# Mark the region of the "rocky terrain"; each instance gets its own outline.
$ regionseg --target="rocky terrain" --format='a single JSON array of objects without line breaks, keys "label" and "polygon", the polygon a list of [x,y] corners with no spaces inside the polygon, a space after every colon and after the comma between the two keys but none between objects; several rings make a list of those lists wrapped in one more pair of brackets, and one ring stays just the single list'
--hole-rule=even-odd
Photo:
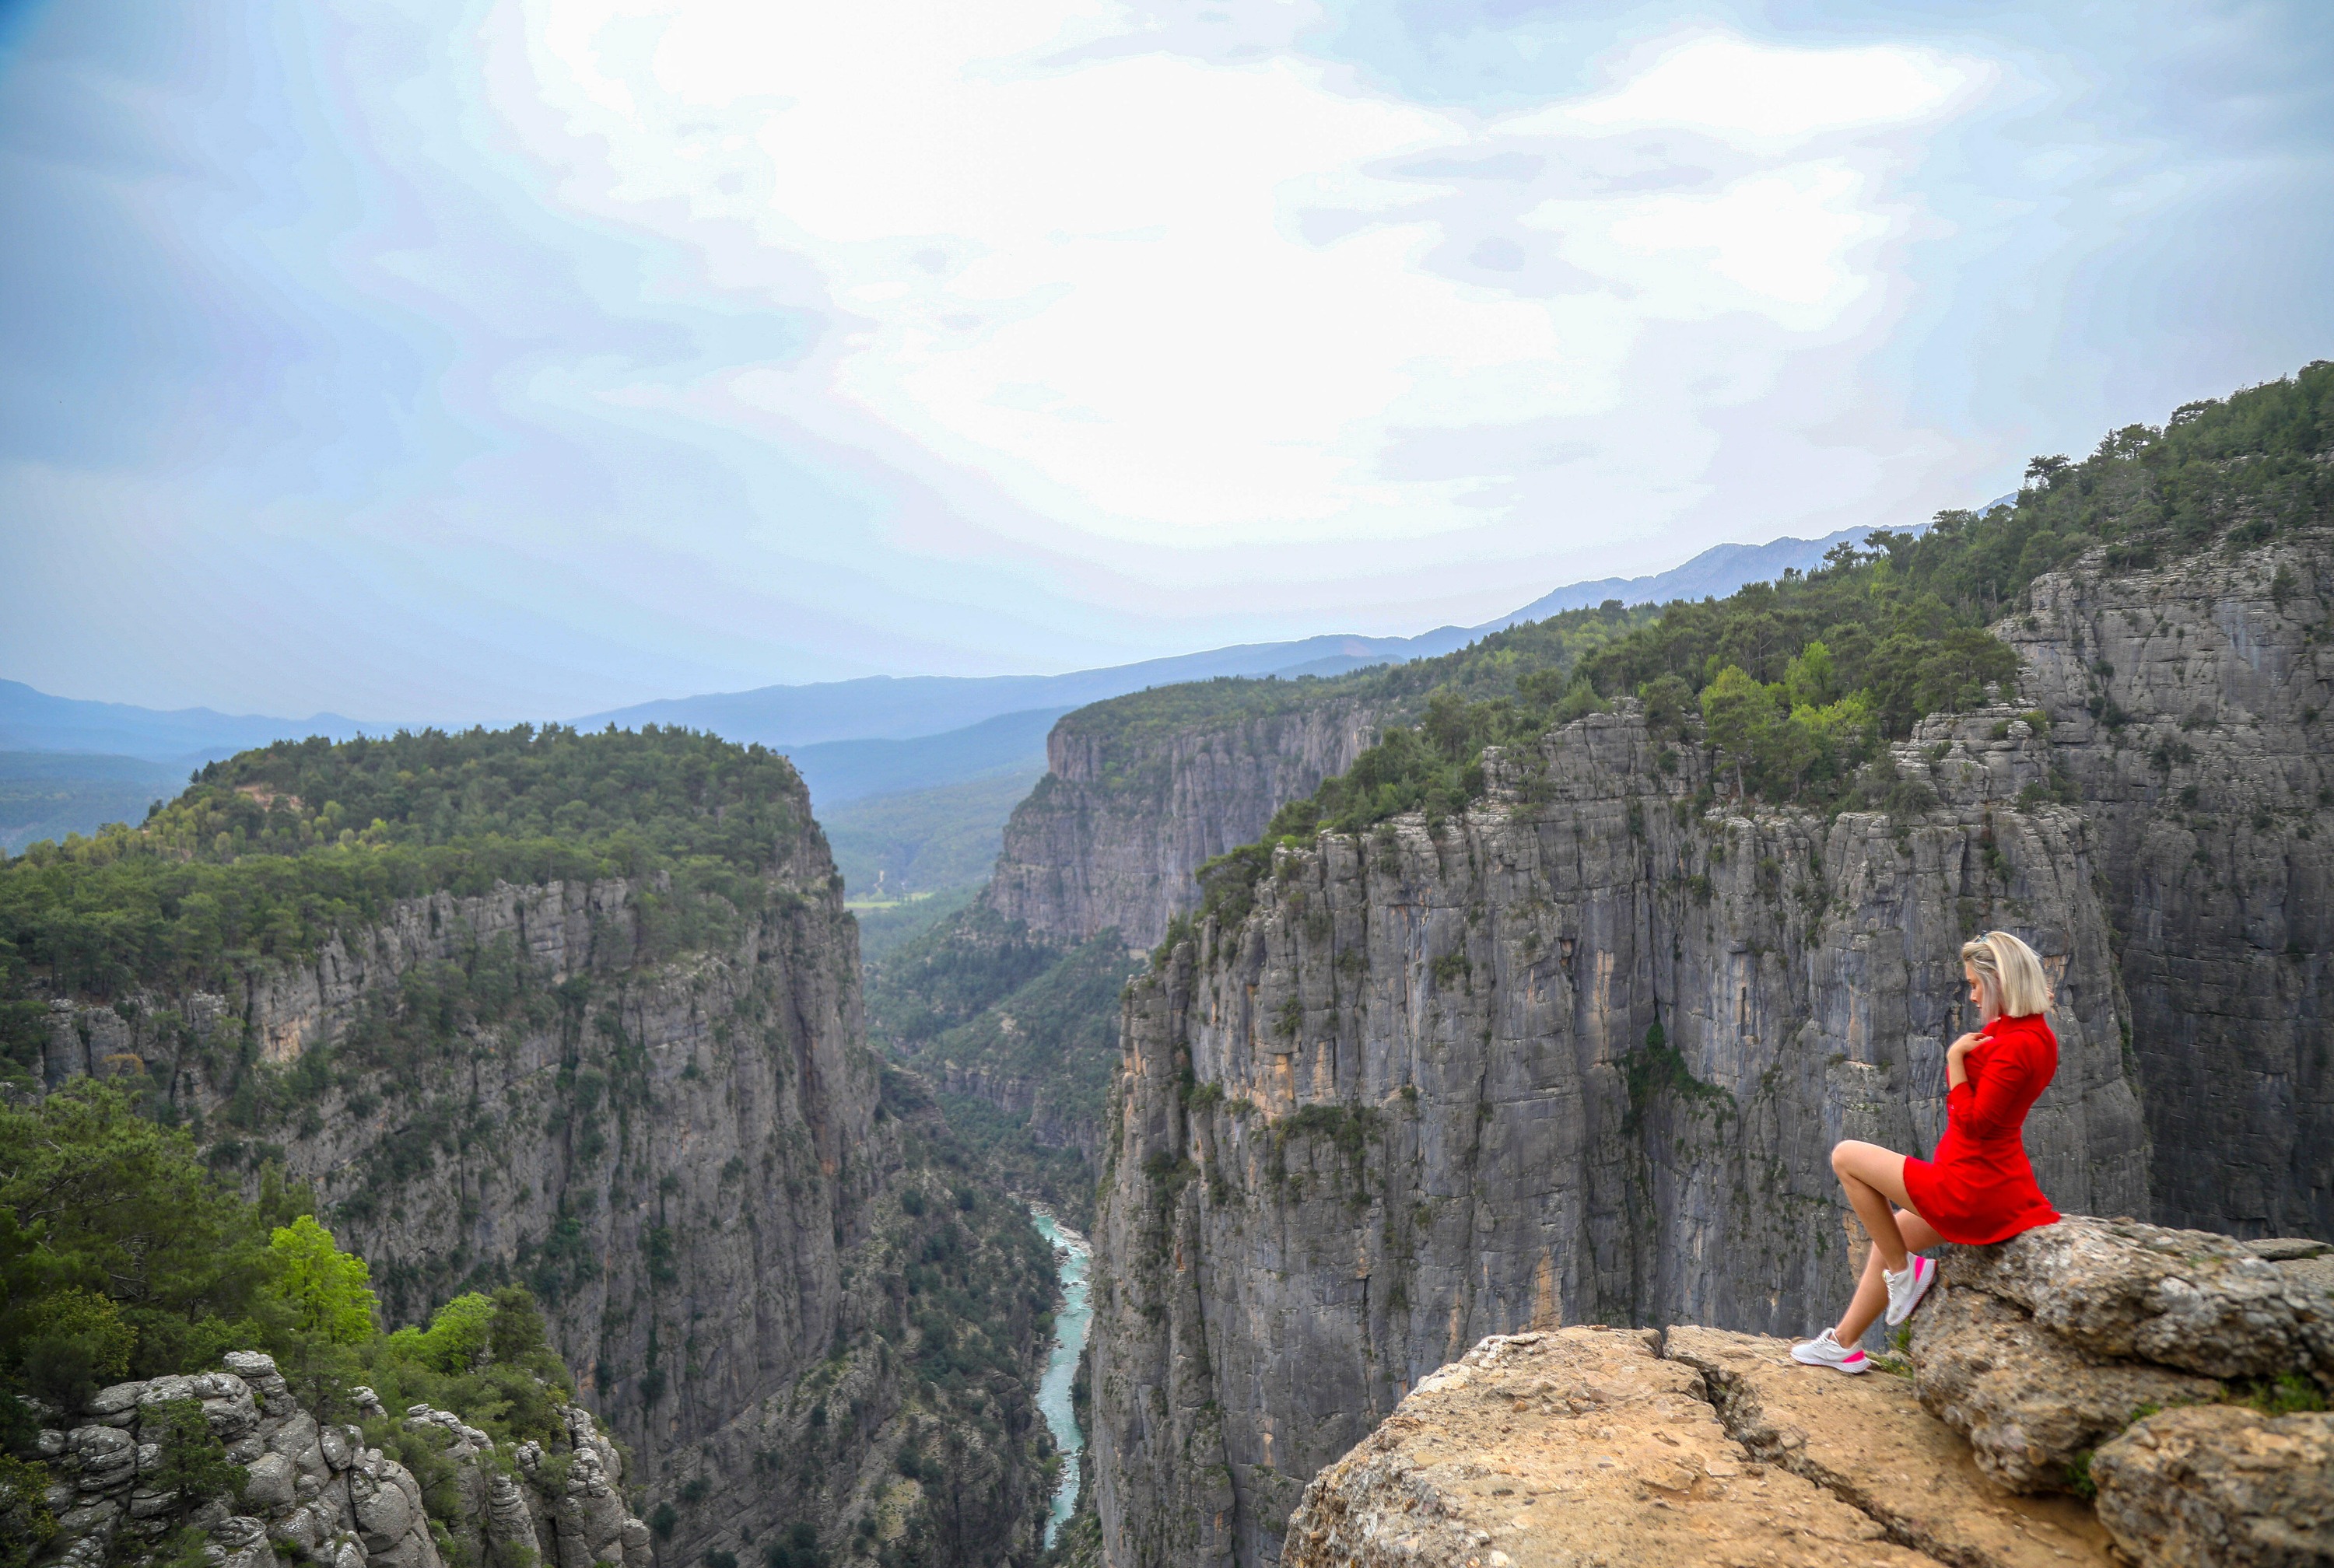
[{"label": "rocky terrain", "polygon": [[[1310,1482],[1290,1525],[1282,1561],[1295,1568],[1404,1563],[1406,1568],[1704,1563],[1948,1563],[1959,1568],[2053,1568],[2061,1563],[2302,1563],[2334,1558],[2334,1429],[2323,1352],[2334,1325],[2334,1264],[2320,1243],[2284,1242],[2248,1248],[2204,1233],[2075,1218],[1991,1249],[1946,1249],[1944,1281],[1915,1316],[1910,1356],[1856,1379],[1790,1363],[1785,1339],[1704,1329],[1562,1328],[1490,1338],[1421,1382],[1375,1432]],[[2271,1382],[2221,1380],[2239,1371]]]},{"label": "rocky terrain", "polygon": [[1304,1480],[1374,1428],[1415,1381],[1482,1336],[1558,1322],[1698,1322],[1770,1333],[1800,1332],[1835,1303],[1845,1251],[1828,1150],[1843,1135],[1926,1148],[1942,1130],[1943,1050],[1960,1026],[1959,941],[2002,920],[2033,933],[2058,985],[2061,1071],[2029,1127],[2042,1182],[2067,1207],[2124,1213],[2146,1205],[2146,1150],[2094,843],[2078,811],[2036,799],[2049,777],[2049,746],[2012,707],[1931,720],[1894,753],[1909,803],[1892,814],[1697,806],[1701,748],[1669,746],[1627,705],[1550,735],[1539,757],[1491,756],[1492,799],[1433,835],[1415,817],[1279,851],[1244,923],[1210,923],[1134,987],[1125,1011],[1122,1116],[1099,1227],[1095,1434],[1102,1518],[1114,1562],[1268,1561]]},{"label": "rocky terrain", "polygon": [[[449,1563],[547,1564],[554,1568],[592,1568],[596,1563],[650,1568],[651,1529],[625,1507],[622,1457],[585,1409],[569,1405],[557,1411],[560,1429],[549,1445],[531,1438],[501,1453],[494,1439],[452,1413],[419,1405],[395,1419],[365,1387],[336,1392],[330,1411],[304,1407],[266,1354],[230,1352],[222,1370],[108,1386],[63,1425],[41,1431],[37,1445],[54,1480],[45,1502],[58,1526],[52,1554],[72,1568],[97,1568],[159,1546],[173,1531],[192,1530],[227,1568],[269,1568],[302,1561],[338,1568],[441,1568]],[[400,1427],[438,1459],[439,1488],[454,1499],[452,1529],[431,1519],[416,1474],[379,1445]],[[212,1474],[189,1481],[188,1448],[211,1449]],[[174,1404],[193,1415],[193,1434],[169,1421]]]},{"label": "rocky terrain", "polygon": [[[960,1162],[925,1088],[882,1067],[864,1044],[855,938],[825,843],[802,798],[755,914],[688,909],[666,878],[558,880],[404,899],[380,923],[341,930],[310,961],[256,967],[240,995],[141,993],[123,1004],[60,997],[51,1004],[45,1076],[51,1086],[84,1073],[149,1084],[159,1112],[194,1126],[216,1165],[255,1183],[270,1169],[309,1185],[342,1243],[368,1259],[390,1323],[415,1322],[460,1290],[516,1278],[534,1288],[585,1403],[632,1454],[636,1506],[658,1523],[660,1560],[693,1565],[709,1550],[752,1557],[805,1530],[814,1549],[878,1557],[906,1538],[932,1563],[1033,1554],[1047,1440],[1030,1396],[1045,1352],[1050,1272],[1026,1219]],[[936,1526],[917,1470],[921,1454],[951,1454],[967,1494]],[[976,1279],[942,1323],[903,1281],[913,1264],[940,1290]]]},{"label": "rocky terrain", "polygon": [[1194,874],[1207,860],[1257,838],[1280,803],[1311,792],[1323,779],[1345,770],[1374,736],[1375,707],[1365,699],[1345,697],[1278,712],[1148,730],[1114,723],[1123,704],[1102,704],[1066,716],[1047,736],[1048,774],[1012,813],[985,900],[1002,915],[1057,943],[1076,944],[1114,927],[1130,946],[1146,948],[1159,942],[1171,919],[1197,904]]}]

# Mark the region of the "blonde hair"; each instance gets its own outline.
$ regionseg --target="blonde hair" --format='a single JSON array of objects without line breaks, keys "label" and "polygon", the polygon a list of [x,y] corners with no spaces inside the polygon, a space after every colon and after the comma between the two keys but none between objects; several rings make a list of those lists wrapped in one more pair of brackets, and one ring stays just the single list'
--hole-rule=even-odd
[{"label": "blonde hair", "polygon": [[2028,944],[2010,932],[1995,930],[1963,944],[1960,953],[1964,965],[1975,973],[1989,1007],[2001,1016],[2021,1017],[2046,1012],[2053,998],[2039,957]]}]

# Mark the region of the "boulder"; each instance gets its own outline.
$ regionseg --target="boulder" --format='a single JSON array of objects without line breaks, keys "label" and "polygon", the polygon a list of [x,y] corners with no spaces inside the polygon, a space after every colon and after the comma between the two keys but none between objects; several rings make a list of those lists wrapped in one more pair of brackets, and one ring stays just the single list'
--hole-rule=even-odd
[{"label": "boulder", "polygon": [[357,1526],[369,1552],[386,1550],[402,1537],[414,1522],[415,1511],[403,1489],[356,1469],[352,1472],[349,1482],[352,1507]]},{"label": "boulder", "polygon": [[2256,1377],[2302,1370],[2334,1390],[2334,1290],[2311,1273],[2282,1266],[2233,1238],[2118,1219],[2072,1216],[1992,1246],[1945,1248],[1940,1259],[1942,1283],[1975,1288],[2023,1307],[2041,1324],[2095,1357],[2139,1359],[2216,1378]]},{"label": "boulder", "polygon": [[265,1453],[246,1465],[246,1480],[242,1495],[246,1505],[263,1514],[273,1514],[290,1507],[295,1502],[298,1470],[292,1461],[279,1453]]},{"label": "boulder", "polygon": [[2150,1568],[2286,1568],[2334,1563],[2334,1415],[2323,1412],[2270,1417],[2252,1409],[2226,1404],[2167,1410],[2148,1418],[2098,1450],[2091,1464],[2099,1519],[2125,1552]]},{"label": "boulder", "polygon": [[2021,1494],[2057,1490],[2080,1484],[2073,1467],[2078,1454],[2121,1432],[2132,1420],[2156,1408],[2213,1400],[2223,1392],[2220,1383],[2195,1375],[2086,1353],[2016,1304],[1964,1285],[1938,1286],[1912,1322],[1911,1350],[1914,1388],[1923,1407],[1969,1441],[1977,1467],[1995,1485]]}]

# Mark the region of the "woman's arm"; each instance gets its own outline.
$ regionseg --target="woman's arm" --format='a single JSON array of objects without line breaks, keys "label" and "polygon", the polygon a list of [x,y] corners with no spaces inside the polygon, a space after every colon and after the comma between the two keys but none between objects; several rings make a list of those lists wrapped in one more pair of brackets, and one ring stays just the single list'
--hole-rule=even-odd
[{"label": "woman's arm", "polygon": [[1968,1033],[1960,1037],[1949,1047],[1946,1061],[1949,1096],[1953,1091],[1963,1087],[1969,1082],[1965,1061],[1967,1055],[1981,1041],[1981,1035],[1975,1033]]},{"label": "woman's arm", "polygon": [[[2033,1095],[2025,1092],[2037,1067],[2023,1040],[2014,1036],[1997,1043],[1982,1083],[1969,1082],[1965,1063],[1955,1056],[1968,1054],[1962,1041],[1949,1053],[1948,1118],[1973,1138],[1989,1139],[2017,1130]],[[1963,1037],[1971,1048],[1978,1043],[1975,1036]]]}]

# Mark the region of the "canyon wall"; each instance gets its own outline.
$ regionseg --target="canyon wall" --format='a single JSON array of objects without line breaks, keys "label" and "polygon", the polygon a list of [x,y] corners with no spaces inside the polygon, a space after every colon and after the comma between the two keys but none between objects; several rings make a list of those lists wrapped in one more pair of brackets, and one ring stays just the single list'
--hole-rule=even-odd
[{"label": "canyon wall", "polygon": [[1114,927],[1131,947],[1146,948],[1160,941],[1169,922],[1198,903],[1194,873],[1209,859],[1259,838],[1280,803],[1309,794],[1323,780],[1345,771],[1375,736],[1375,711],[1359,699],[1340,697],[1312,707],[1179,727],[1121,726],[1114,704],[1100,704],[1064,717],[1048,736],[1048,773],[1010,817],[986,902],[1056,943],[1078,943]]},{"label": "canyon wall", "polygon": [[2175,565],[2108,573],[2096,567],[2043,576],[2031,589],[2032,610],[1994,629],[2022,655],[2026,696],[2049,711],[2058,761],[2069,776],[2098,840],[2156,1158],[2151,1168],[2152,1208],[2157,1221],[2253,1236],[2300,1233],[2334,1238],[2334,1029],[2329,1029],[2329,964],[2334,939],[2334,840],[2325,810],[2333,801],[2334,689],[2327,668],[2334,539],[2320,530],[2246,553],[2207,553]]},{"label": "canyon wall", "polygon": [[1964,1026],[1958,944],[1991,925],[2018,928],[2043,953],[2057,986],[2061,1066],[2029,1130],[2043,1185],[2069,1209],[2133,1214],[2146,1209],[2147,1156],[2098,847],[2080,811],[2048,802],[2051,746],[2013,707],[1933,719],[1894,751],[1896,814],[1696,805],[1707,779],[1702,747],[1666,744],[1630,703],[1550,735],[1534,755],[1488,755],[1491,798],[1432,835],[1416,817],[1278,854],[1244,921],[1209,923],[1129,994],[1120,1098],[1097,1239],[1094,1440],[1104,1549],[1114,1566],[1271,1562],[1305,1481],[1372,1429],[1419,1379],[1484,1335],[1562,1323],[1692,1321],[1761,1332],[1802,1332],[1833,1308],[1847,1273],[1829,1146],[1843,1136],[1925,1149],[1943,1129],[1943,1051]]},{"label": "canyon wall", "polygon": [[[897,1472],[903,1448],[958,1446],[963,1475],[990,1496],[938,1536],[933,1561],[996,1560],[1034,1550],[1036,1460],[1046,1445],[1025,1395],[960,1426],[917,1402],[910,1361],[923,1339],[896,1284],[910,1251],[935,1227],[958,1238],[954,1211],[949,1175],[925,1170],[938,1115],[911,1082],[887,1096],[863,1038],[856,931],[805,799],[754,910],[679,897],[666,880],[560,881],[408,899],[379,924],[337,936],[311,961],[256,968],[240,996],[146,996],[127,1007],[53,1002],[48,1080],[87,1072],[146,1082],[165,1112],[191,1121],[216,1165],[254,1179],[265,1161],[313,1187],[322,1218],[370,1263],[388,1318],[410,1323],[458,1291],[516,1277],[533,1286],[587,1402],[632,1453],[643,1514],[667,1503],[660,1556],[693,1564],[708,1548],[749,1554],[796,1527],[871,1553],[903,1530],[921,1488]],[[1018,1305],[1023,1359],[1041,1361],[1043,1299]],[[860,1517],[882,1518],[884,1537],[837,1538]],[[1018,1293],[1018,1254],[989,1270]]]}]

